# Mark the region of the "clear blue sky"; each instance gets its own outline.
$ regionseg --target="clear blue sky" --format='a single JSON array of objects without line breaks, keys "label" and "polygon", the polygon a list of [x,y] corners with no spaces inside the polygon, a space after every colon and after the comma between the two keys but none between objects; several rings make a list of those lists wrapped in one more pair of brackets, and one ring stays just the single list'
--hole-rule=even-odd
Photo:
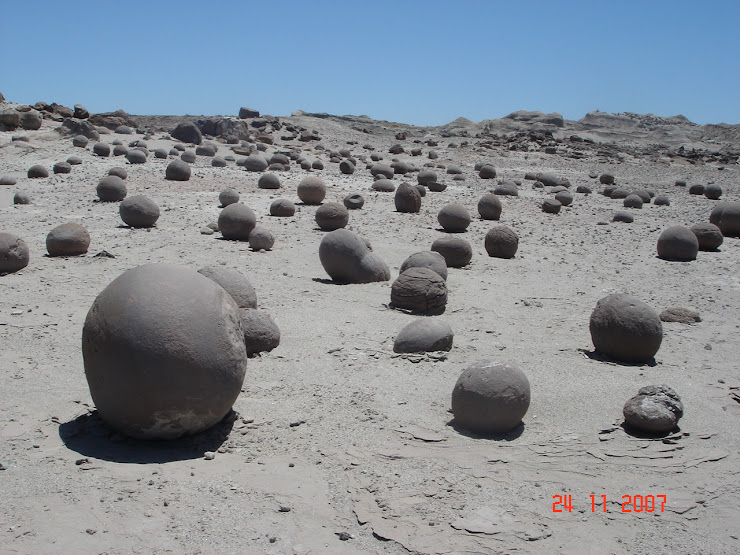
[{"label": "clear blue sky", "polygon": [[71,106],[79,102],[95,113],[121,108],[132,114],[235,114],[241,105],[282,117],[297,109],[344,114],[366,114],[374,118],[424,125],[441,125],[461,116],[477,121],[506,115],[520,109],[562,113],[567,119],[580,119],[590,110],[683,115],[698,123],[740,123],[740,0],[708,1],[536,1],[456,0],[334,1],[106,0],[86,1],[0,0],[0,90],[8,100],[30,104],[40,100]]}]

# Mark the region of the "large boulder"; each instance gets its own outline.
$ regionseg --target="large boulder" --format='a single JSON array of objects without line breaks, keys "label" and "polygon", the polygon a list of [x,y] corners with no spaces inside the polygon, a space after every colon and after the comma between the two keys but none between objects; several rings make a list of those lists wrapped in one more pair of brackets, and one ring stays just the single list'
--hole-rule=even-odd
[{"label": "large boulder", "polygon": [[0,274],[16,272],[24,268],[28,265],[30,256],[28,247],[24,240],[13,234],[0,232]]},{"label": "large boulder", "polygon": [[395,193],[394,202],[397,211],[403,213],[418,213],[421,208],[421,195],[418,188],[407,183],[401,183]]},{"label": "large boulder", "polygon": [[427,315],[436,315],[445,312],[447,300],[447,289],[445,280],[431,269],[424,267],[412,267],[402,272],[392,285],[390,307],[407,310],[413,313]]},{"label": "large boulder", "polygon": [[49,256],[75,256],[87,253],[91,239],[89,233],[82,225],[75,223],[65,223],[54,228],[47,234],[46,241],[46,246]]},{"label": "large boulder", "polygon": [[388,267],[372,250],[369,243],[351,231],[344,229],[338,229],[325,235],[322,240],[319,247],[319,258],[323,267],[332,280],[338,283],[367,283],[390,280],[390,271]]},{"label": "large boulder", "polygon": [[119,214],[123,222],[127,225],[134,228],[148,228],[154,226],[160,215],[160,210],[157,204],[153,200],[146,196],[142,195],[134,195],[123,200],[119,206]]},{"label": "large boulder", "polygon": [[245,119],[258,118],[260,115],[260,111],[245,107],[241,107],[239,111],[239,119]]},{"label": "large boulder", "polygon": [[722,207],[719,211],[719,215],[716,224],[720,229],[725,237],[735,237],[740,236],[740,202],[733,201],[721,203]]},{"label": "large boulder", "polygon": [[486,234],[484,243],[488,256],[507,259],[514,257],[518,249],[518,235],[505,225],[500,225],[493,228]]},{"label": "large boulder", "polygon": [[198,145],[202,143],[202,134],[198,126],[191,122],[184,122],[179,124],[172,130],[170,134],[173,138],[182,142]]},{"label": "large boulder", "polygon": [[297,194],[300,200],[306,204],[311,205],[318,205],[323,201],[326,195],[326,187],[322,179],[315,176],[308,176],[300,182],[297,188]]},{"label": "large boulder", "polygon": [[35,110],[31,110],[20,115],[20,127],[26,130],[39,130],[42,124],[42,119],[41,114]]},{"label": "large boulder", "polygon": [[139,439],[171,439],[205,430],[222,420],[231,409],[241,390],[247,365],[247,355],[238,307],[222,287],[191,269],[179,265],[159,263],[140,266],[125,272],[108,285],[96,298],[87,316],[82,333],[82,350],[85,372],[91,395],[100,416],[108,425],[122,433]]},{"label": "large boulder", "polygon": [[696,235],[688,227],[679,225],[668,228],[662,232],[657,241],[657,251],[658,257],[666,260],[677,261],[691,261],[696,259],[699,249],[699,243]]},{"label": "large boulder", "polygon": [[465,266],[470,263],[473,254],[472,247],[469,242],[459,237],[451,236],[447,236],[436,239],[431,246],[431,251],[438,252],[445,260],[448,267],[460,268]]}]

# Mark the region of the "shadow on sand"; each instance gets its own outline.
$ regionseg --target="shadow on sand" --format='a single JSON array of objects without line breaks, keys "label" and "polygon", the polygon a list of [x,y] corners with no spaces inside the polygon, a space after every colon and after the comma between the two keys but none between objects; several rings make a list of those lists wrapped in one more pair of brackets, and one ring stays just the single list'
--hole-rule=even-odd
[{"label": "shadow on sand", "polygon": [[525,429],[524,423],[522,422],[512,430],[508,432],[500,434],[485,434],[477,433],[462,427],[453,419],[446,423],[447,425],[453,428],[459,434],[472,439],[481,439],[499,441],[513,441],[519,438],[523,433]]}]

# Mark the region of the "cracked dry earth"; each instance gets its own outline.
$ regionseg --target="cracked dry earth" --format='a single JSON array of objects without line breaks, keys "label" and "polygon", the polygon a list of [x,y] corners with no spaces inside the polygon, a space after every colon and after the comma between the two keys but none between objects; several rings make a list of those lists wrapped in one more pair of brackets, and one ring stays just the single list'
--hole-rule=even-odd
[{"label": "cracked dry earth", "polygon": [[[17,185],[0,187],[0,230],[20,235],[29,245],[32,260],[24,270],[0,277],[0,551],[7,553],[493,553],[497,552],[730,553],[740,552],[739,360],[740,240],[727,237],[719,252],[700,252],[697,261],[681,263],[656,259],[656,239],[667,226],[706,221],[715,202],[674,185],[675,179],[722,185],[724,201],[740,197],[740,167],[691,166],[627,155],[619,162],[596,155],[576,160],[555,155],[476,149],[476,141],[454,149],[440,136],[436,164],[461,166],[465,181],[452,181],[443,167],[436,170],[448,186],[443,192],[427,192],[419,214],[395,213],[393,194],[370,191],[372,178],[361,162],[353,175],[343,175],[316,142],[298,144],[309,160],[322,159],[326,169],[312,172],[328,184],[327,203],[359,191],[366,199],[364,209],[350,212],[349,228],[369,239],[375,252],[391,266],[391,282],[339,286],[328,282],[317,255],[322,233],[314,223],[315,207],[301,206],[292,218],[268,217],[270,203],[281,196],[297,202],[296,185],[308,173],[295,166],[280,175],[281,191],[258,190],[257,175],[233,164],[217,169],[199,155],[189,182],[164,181],[165,161],[150,156],[144,165],[128,165],[123,158],[100,158],[60,137],[46,121],[40,131],[27,132],[28,142],[11,141],[12,133],[0,133],[0,174],[18,177]],[[256,288],[259,307],[268,311],[282,330],[281,346],[249,361],[243,389],[228,420],[206,433],[167,444],[134,442],[107,430],[98,420],[85,381],[80,344],[83,320],[96,295],[124,270],[148,262],[175,262],[195,268],[218,263],[243,272]],[[487,257],[482,240],[493,223],[474,218],[463,238],[473,244],[473,261],[463,269],[449,268],[446,319],[456,334],[451,352],[397,356],[392,350],[394,336],[415,317],[389,308],[391,284],[404,260],[442,235],[435,214],[448,202],[460,202],[475,216],[478,199],[496,183],[478,178],[474,163],[491,160],[502,178],[521,180],[519,197],[504,197],[501,221],[519,234],[519,251],[511,261]],[[516,361],[531,381],[532,402],[521,429],[500,439],[471,436],[451,427],[450,394],[459,374],[469,364],[488,357]],[[590,356],[589,316],[599,298],[616,291],[630,292],[657,310],[686,305],[698,309],[703,321],[694,324],[664,323],[664,342],[652,365],[619,365]],[[660,439],[630,436],[620,427],[622,406],[641,386],[666,383],[682,397],[686,412],[676,433]],[[200,234],[201,228],[218,218],[218,192],[233,187],[278,239],[272,252],[252,252],[246,244]],[[111,166],[126,166],[128,194],[148,194],[163,211],[155,229],[135,230],[121,226],[116,204],[96,203],[95,186]],[[299,116],[288,118],[318,131],[325,149],[349,148],[359,156],[367,142],[389,162],[392,135],[362,133],[334,121]],[[623,203],[598,194],[602,186],[588,174],[606,171],[628,188],[647,187],[670,196],[671,206],[644,205],[631,224],[610,222]],[[595,194],[580,195],[558,215],[543,214],[539,204],[550,195],[522,179],[528,171],[550,171],[591,187]],[[46,258],[43,240],[52,227],[70,221],[84,225],[93,239],[87,256]],[[68,174],[30,180],[24,172],[35,162],[50,166],[74,154],[84,160]],[[623,496],[656,496],[656,511],[623,512]],[[555,495],[568,496],[573,510],[553,513]],[[32,205],[12,206],[14,191],[28,191]],[[150,149],[173,146],[158,131],[148,143]],[[429,148],[421,144],[424,155],[397,157],[422,167]],[[220,156],[231,154],[228,145],[217,142]],[[288,147],[278,139],[267,153]],[[393,180],[415,182],[415,173]]]}]

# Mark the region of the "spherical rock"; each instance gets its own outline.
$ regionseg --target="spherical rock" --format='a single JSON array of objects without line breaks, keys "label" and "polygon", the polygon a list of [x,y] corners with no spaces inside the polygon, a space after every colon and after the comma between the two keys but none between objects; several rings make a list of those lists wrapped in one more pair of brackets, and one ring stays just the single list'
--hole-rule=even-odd
[{"label": "spherical rock", "polygon": [[39,130],[42,124],[42,119],[41,114],[35,110],[31,110],[26,112],[21,113],[19,120],[20,127],[26,130]]},{"label": "spherical rock", "polygon": [[502,203],[496,195],[492,194],[486,194],[478,201],[478,211],[482,219],[487,220],[499,220],[502,210]]},{"label": "spherical rock", "polygon": [[512,230],[506,226],[500,225],[489,230],[485,237],[485,248],[489,256],[494,257],[508,259],[514,257],[518,249],[518,235]]},{"label": "spherical rock", "polygon": [[670,204],[670,200],[667,196],[663,195],[657,195],[652,203],[656,206],[669,206]]},{"label": "spherical rock", "polygon": [[562,206],[567,206],[571,205],[574,199],[573,195],[568,191],[561,191],[555,194],[555,200],[559,201]]},{"label": "spherical rock", "polygon": [[354,173],[355,169],[355,165],[351,161],[347,160],[342,160],[339,165],[340,172],[346,175],[350,175]]},{"label": "spherical rock", "polygon": [[24,240],[13,234],[9,233],[0,232],[0,274],[17,272],[28,265],[30,256],[28,247]]},{"label": "spherical rock", "polygon": [[628,212],[624,211],[617,211],[613,216],[612,221],[617,222],[628,223],[632,223],[634,220],[634,216]]},{"label": "spherical rock", "polygon": [[395,173],[395,171],[389,166],[385,164],[376,163],[371,166],[370,171],[373,176],[381,175],[388,179],[392,179]]},{"label": "spherical rock", "polygon": [[326,203],[318,208],[315,214],[315,220],[320,229],[324,231],[333,231],[337,229],[343,228],[349,223],[349,211],[343,204],[335,203]]},{"label": "spherical rock", "polygon": [[359,194],[351,194],[344,197],[343,202],[344,206],[350,210],[361,209],[364,205],[364,198]]},{"label": "spherical rock", "polygon": [[128,148],[122,145],[115,145],[112,152],[113,156],[123,156],[127,155],[128,151]]},{"label": "spherical rock", "polygon": [[723,192],[721,187],[716,184],[710,184],[704,187],[704,195],[709,199],[714,200],[718,200],[721,196]]},{"label": "spherical rock", "polygon": [[202,143],[202,134],[199,128],[193,122],[184,122],[179,124],[172,130],[170,134],[172,138],[182,142],[198,145]]},{"label": "spherical rock", "polygon": [[432,192],[441,192],[445,190],[447,186],[445,183],[436,182],[432,182],[427,185],[427,188]]},{"label": "spherical rock", "polygon": [[134,195],[123,200],[119,206],[119,213],[122,220],[126,225],[136,228],[148,228],[154,226],[160,215],[160,210],[157,204],[153,200],[146,196],[142,195]]},{"label": "spherical rock", "polygon": [[300,182],[297,188],[297,193],[300,200],[306,204],[311,205],[316,205],[321,203],[324,199],[326,195],[326,187],[322,179],[315,176],[308,176]]},{"label": "spherical rock", "polygon": [[137,149],[130,149],[126,154],[126,158],[130,164],[143,164],[147,161],[147,157],[145,153],[141,150]]},{"label": "spherical rock", "polygon": [[659,316],[662,322],[676,322],[686,324],[692,324],[701,321],[700,313],[695,309],[683,307],[672,307],[661,312]]},{"label": "spherical rock", "polygon": [[115,202],[123,200],[127,194],[127,190],[125,182],[121,178],[116,175],[108,175],[100,180],[96,188],[97,195],[102,202]]},{"label": "spherical rock", "polygon": [[448,276],[447,264],[444,257],[436,251],[422,251],[410,255],[402,264],[399,271],[401,273],[412,267],[422,267],[430,269],[437,273],[442,279],[446,281]]},{"label": "spherical rock", "polygon": [[211,161],[212,168],[213,167],[226,167],[227,165],[227,161],[223,158],[216,156],[214,156]]},{"label": "spherical rock", "polygon": [[397,211],[403,213],[418,213],[421,208],[421,196],[417,187],[409,184],[410,183],[401,183],[395,193],[394,202]]},{"label": "spherical rock", "polygon": [[166,168],[165,179],[176,181],[188,181],[191,176],[191,168],[187,163],[180,159],[177,159],[170,162]]},{"label": "spherical rock", "polygon": [[718,247],[722,245],[724,237],[719,227],[713,224],[701,222],[694,225],[690,228],[698,240],[699,250],[704,251],[715,251]]},{"label": "spherical rock", "polygon": [[2,175],[4,176],[0,176],[0,185],[14,185],[17,183],[17,179],[13,177]]},{"label": "spherical rock", "polygon": [[516,183],[510,180],[504,180],[495,187],[493,191],[493,194],[501,196],[518,196],[519,192]]},{"label": "spherical rock", "polygon": [[576,192],[579,193],[587,194],[591,194],[592,192],[591,188],[585,185],[580,185],[576,187]]},{"label": "spherical rock", "polygon": [[217,151],[217,147],[210,143],[203,143],[197,147],[195,153],[196,155],[200,156],[215,157]]},{"label": "spherical rock", "polygon": [[618,188],[614,188],[611,192],[610,198],[615,199],[624,199],[628,197],[630,193],[627,189],[625,189],[617,187]]},{"label": "spherical rock", "polygon": [[438,252],[445,260],[447,266],[458,268],[463,267],[470,263],[473,254],[472,247],[469,242],[461,238],[452,236],[446,236],[435,240],[431,247],[431,251]]},{"label": "spherical rock", "polygon": [[426,187],[422,185],[418,184],[417,183],[416,187],[420,194],[420,198],[421,196],[422,198],[426,196]]},{"label": "spherical rock", "polygon": [[649,191],[645,189],[636,189],[630,193],[627,198],[630,196],[635,195],[639,197],[642,200],[643,204],[649,204],[655,195]]},{"label": "spherical rock", "polygon": [[557,186],[561,184],[560,178],[556,174],[546,172],[536,173],[536,181],[541,182],[544,186],[551,187]]},{"label": "spherical rock", "polygon": [[251,283],[243,274],[238,271],[220,266],[208,266],[197,270],[200,274],[215,282],[224,289],[231,297],[239,308],[257,308],[257,298],[255,290]]},{"label": "spherical rock", "polygon": [[689,194],[694,195],[703,195],[705,187],[701,184],[694,184],[689,187]]},{"label": "spherical rock", "polygon": [[220,192],[219,197],[219,201],[223,207],[239,202],[240,196],[238,192],[233,189],[227,188]]},{"label": "spherical rock", "polygon": [[671,227],[663,231],[657,241],[657,249],[658,257],[666,260],[679,261],[691,261],[696,259],[699,248],[698,240],[695,234],[687,227],[678,225]]},{"label": "spherical rock", "polygon": [[247,354],[250,357],[262,352],[268,352],[279,346],[280,340],[280,330],[272,318],[267,312],[256,309],[240,309],[241,323],[244,334],[244,338]]},{"label": "spherical rock", "polygon": [[615,293],[600,299],[590,317],[589,329],[596,352],[616,360],[627,362],[648,362],[658,352],[663,338],[663,330],[659,315],[650,306],[633,296],[622,293]]},{"label": "spherical rock", "polygon": [[479,177],[482,179],[492,179],[496,178],[497,174],[496,169],[492,165],[486,164],[481,167],[479,173]]},{"label": "spherical rock", "polygon": [[380,192],[394,192],[396,187],[391,180],[385,178],[381,178],[376,180],[371,187],[374,190]]},{"label": "spherical rock", "polygon": [[558,214],[561,210],[562,204],[559,200],[552,198],[554,199],[545,199],[542,204],[542,211],[546,213],[554,214]]},{"label": "spherical rock", "polygon": [[408,310],[414,313],[429,315],[441,314],[445,311],[447,300],[447,287],[444,279],[431,269],[423,267],[411,267],[400,274],[392,285],[390,307]]},{"label": "spherical rock", "polygon": [[270,208],[270,215],[277,217],[290,217],[294,216],[296,208],[293,202],[287,199],[277,199],[271,203]]},{"label": "spherical rock", "polygon": [[193,270],[182,266],[161,263],[140,266],[123,273],[97,296],[87,316],[82,332],[82,349],[85,371],[92,397],[101,418],[119,432],[139,439],[172,439],[204,430],[219,422],[228,413],[241,390],[247,363],[247,355],[238,308],[225,290]]},{"label": "spherical rock", "polygon": [[251,249],[255,251],[263,250],[267,251],[271,250],[275,242],[275,236],[270,230],[261,226],[256,226],[249,235],[249,244]]},{"label": "spherical rock", "polygon": [[17,191],[14,196],[13,203],[17,205],[24,205],[31,204],[31,198],[26,192],[22,191]]},{"label": "spherical rock", "polygon": [[395,339],[393,349],[394,353],[418,353],[434,351],[450,351],[453,344],[454,333],[450,325],[446,322],[438,318],[432,317],[417,319],[405,326],[398,334]]},{"label": "spherical rock", "polygon": [[53,169],[54,174],[67,174],[71,173],[71,165],[67,162],[58,162],[54,164]]},{"label": "spherical rock", "polygon": [[509,432],[519,426],[530,405],[530,384],[525,374],[514,363],[498,361],[481,361],[470,366],[463,371],[455,384],[452,394],[451,405],[455,423],[464,429],[483,434],[501,434]]},{"label": "spherical rock", "polygon": [[123,180],[127,179],[128,174],[125,168],[119,167],[113,167],[109,169],[108,174],[109,175],[113,176],[117,176]]},{"label": "spherical rock", "polygon": [[241,203],[235,203],[227,206],[221,210],[218,220],[218,226],[224,238],[232,240],[248,240],[251,232],[256,227],[256,217],[253,211],[248,207]]},{"label": "spherical rock", "polygon": [[76,135],[72,140],[72,142],[73,146],[81,148],[85,148],[88,144],[89,143],[89,139],[83,135]]},{"label": "spherical rock", "polygon": [[258,188],[263,189],[280,189],[281,185],[279,178],[276,174],[272,173],[265,173],[260,176],[257,183]]},{"label": "spherical rock", "polygon": [[471,222],[471,217],[466,208],[460,204],[452,203],[444,206],[438,213],[437,218],[439,223],[446,232],[456,233],[465,231]]},{"label": "spherical rock", "polygon": [[69,157],[68,157],[66,161],[70,164],[73,165],[78,165],[82,164],[82,159],[79,157],[74,155]]},{"label": "spherical rock", "polygon": [[615,178],[612,174],[606,173],[604,173],[600,175],[599,180],[601,184],[610,185],[614,184],[615,182]]},{"label": "spherical rock", "polygon": [[93,145],[93,152],[97,155],[103,157],[109,157],[111,152],[110,145],[100,142],[98,142]]},{"label": "spherical rock", "polygon": [[716,224],[720,229],[725,237],[733,237],[740,236],[740,202],[732,202],[722,203],[722,208],[719,214],[718,220]]},{"label": "spherical rock", "polygon": [[665,385],[643,387],[638,390],[638,394],[627,401],[623,409],[625,424],[641,432],[654,433],[659,434],[669,432],[675,429],[679,420],[683,414],[683,407],[680,397],[673,389]]},{"label": "spherical rock", "polygon": [[340,283],[367,283],[390,280],[390,271],[387,265],[373,252],[368,242],[349,230],[343,229],[337,229],[326,234],[321,241],[319,248],[319,256],[321,264],[333,281]]},{"label": "spherical rock", "polygon": [[187,150],[180,155],[180,159],[184,162],[191,164],[195,162],[197,158],[195,153],[191,150]]},{"label": "spherical rock", "polygon": [[634,194],[630,194],[624,199],[623,203],[624,207],[641,209],[643,206],[643,200],[638,195]]},{"label": "spherical rock", "polygon": [[252,154],[245,158],[243,164],[247,171],[254,172],[260,172],[264,171],[268,168],[269,164],[267,160],[263,156],[256,154]]},{"label": "spherical rock", "polygon": [[54,228],[47,234],[46,241],[46,246],[49,256],[75,256],[87,253],[90,243],[90,236],[86,229],[81,225],[76,223],[65,223]]},{"label": "spherical rock", "polygon": [[420,171],[417,176],[417,180],[418,184],[423,185],[428,185],[429,183],[433,183],[437,181],[437,174],[432,170],[426,169]]},{"label": "spherical rock", "polygon": [[44,178],[49,177],[49,172],[44,166],[37,164],[38,165],[33,165],[28,169],[27,176],[30,178]]}]

